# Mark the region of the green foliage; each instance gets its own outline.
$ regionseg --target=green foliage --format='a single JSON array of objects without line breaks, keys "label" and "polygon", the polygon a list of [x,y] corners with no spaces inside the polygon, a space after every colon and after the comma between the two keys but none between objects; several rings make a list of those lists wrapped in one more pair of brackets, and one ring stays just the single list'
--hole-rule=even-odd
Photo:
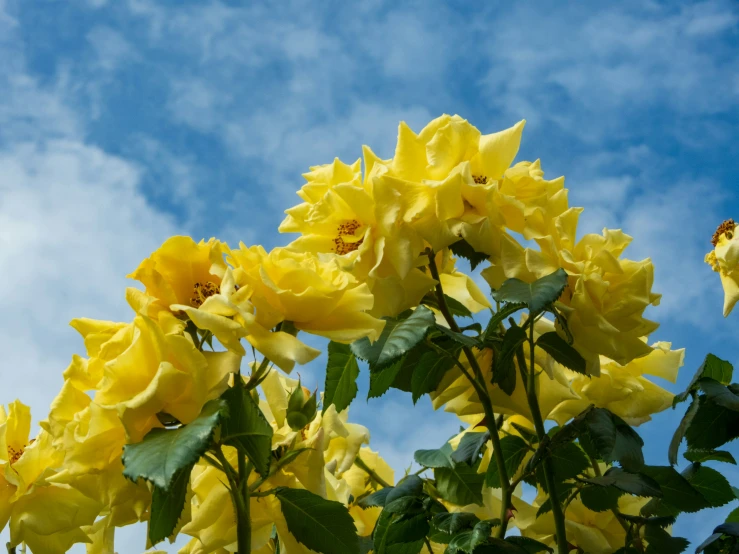
[{"label": "green foliage", "polygon": [[591,442],[598,453],[600,458],[609,463],[619,462],[624,469],[631,471],[639,471],[644,464],[644,460],[642,451],[643,441],[633,429],[619,417],[604,408],[592,408],[585,416],[583,421]]},{"label": "green foliage", "polygon": [[486,431],[484,432],[476,432],[472,431],[463,435],[458,447],[451,456],[453,461],[457,463],[465,463],[472,466],[478,459],[483,448],[488,440],[490,440],[490,433]]},{"label": "green foliage", "polygon": [[[456,317],[472,317],[472,314],[469,309],[460,302],[452,297],[444,294],[444,299],[447,307],[452,315]],[[435,292],[430,292],[425,295],[421,301],[421,304],[437,310],[440,309],[438,298]]]},{"label": "green foliage", "polygon": [[[523,460],[527,453],[530,452],[530,448],[526,442],[520,437],[513,435],[508,435],[501,438],[500,445],[506,471],[509,476],[515,475]],[[485,480],[487,487],[499,488],[501,484],[497,465],[492,458],[486,473]]]},{"label": "green foliage", "polygon": [[351,350],[357,357],[368,362],[372,370],[380,370],[393,363],[409,351],[424,338],[429,328],[434,325],[435,319],[432,311],[424,306],[418,306],[410,315],[402,314],[395,318],[387,318],[385,327],[377,340],[372,344],[366,337],[352,343]]},{"label": "green foliage", "polygon": [[719,405],[703,394],[698,400],[698,408],[687,429],[685,435],[689,449],[715,449],[739,437],[739,412],[727,408]]},{"label": "green foliage", "polygon": [[457,533],[450,542],[446,552],[450,554],[464,553],[471,554],[479,546],[490,542],[490,537],[491,531],[495,524],[500,525],[500,520],[487,520],[483,521],[478,521],[471,530]]},{"label": "green foliage", "polygon": [[378,520],[373,534],[374,554],[418,554],[424,543],[425,538],[429,531],[429,525],[424,513],[413,516],[394,514],[383,511]]},{"label": "green foliage", "polygon": [[734,493],[726,478],[719,472],[709,467],[698,464],[694,464],[697,466],[690,474],[688,479],[693,488],[697,490],[703,497],[710,507],[720,507],[736,499]]},{"label": "green foliage", "polygon": [[356,380],[359,374],[359,368],[356,358],[349,345],[331,341],[328,346],[328,360],[326,370],[323,413],[331,404],[335,405],[336,411],[340,412],[347,408],[355,397],[358,390]]},{"label": "green foliage", "polygon": [[466,512],[447,512],[436,514],[431,521],[431,527],[434,533],[433,541],[448,544],[452,536],[463,530],[471,530],[476,523],[480,521],[476,515]]},{"label": "green foliage", "polygon": [[517,536],[513,536],[506,538],[506,541],[518,547],[528,554],[536,554],[540,552],[553,552],[552,549],[540,542],[527,537]]},{"label": "green foliage", "polygon": [[223,393],[221,398],[225,401],[227,409],[227,416],[223,418],[221,436],[221,442],[236,447],[241,451],[246,454],[256,470],[260,475],[265,476],[269,473],[269,467],[271,459],[271,445],[273,430],[248,390],[241,386],[234,386]]},{"label": "green foliage", "polygon": [[358,501],[358,505],[362,508],[377,507],[375,506],[383,507],[385,506],[388,494],[395,488],[393,487],[387,487],[379,490],[363,498]]},{"label": "green foliage", "polygon": [[683,416],[671,440],[668,450],[668,460],[671,465],[676,465],[680,445],[698,410],[699,406],[699,402],[697,398],[694,398],[685,414]]},{"label": "green foliage", "polygon": [[604,487],[614,487],[624,492],[638,496],[645,497],[661,497],[663,494],[661,490],[660,485],[656,480],[647,475],[636,473],[631,473],[617,467],[611,467],[603,476],[591,478],[586,480],[587,482]]},{"label": "green foliage", "polygon": [[176,528],[184,508],[190,477],[191,467],[185,467],[176,474],[168,490],[153,486],[148,530],[148,536],[151,543],[153,545],[171,536]]},{"label": "green foliage", "polygon": [[[657,482],[662,493],[661,499],[657,503],[649,502],[642,510],[642,514],[649,515],[655,513],[659,515],[676,515],[680,512],[694,512],[707,507],[707,503],[702,494],[692,486],[689,480],[670,466],[646,466],[642,469],[642,473],[650,477]],[[655,510],[655,504],[660,507]]]},{"label": "green foliage", "polygon": [[288,529],[298,542],[310,549],[323,554],[359,554],[359,542],[353,520],[346,507],[338,502],[327,500],[306,490],[294,489],[281,487],[275,490],[275,495],[280,502],[281,507]]},{"label": "green foliage", "polygon": [[491,316],[486,327],[483,337],[483,342],[487,343],[493,337],[501,332],[500,326],[506,319],[527,306],[523,303],[507,303],[502,305],[500,309]]},{"label": "green foliage", "polygon": [[553,273],[537,280],[532,283],[527,283],[515,278],[506,280],[498,290],[493,293],[493,297],[500,302],[525,303],[532,314],[537,314],[559,298],[567,285],[568,278],[566,272],[560,268]]},{"label": "green foliage", "polygon": [[449,248],[455,256],[465,258],[470,262],[471,268],[473,270],[482,262],[489,258],[486,254],[477,252],[465,239],[461,239],[453,243]]},{"label": "green foliage", "polygon": [[147,480],[164,491],[168,491],[176,475],[187,468],[191,468],[205,452],[212,443],[216,429],[226,409],[224,400],[218,399],[207,402],[198,417],[188,424],[175,429],[155,429],[149,432],[141,442],[125,446],[122,459],[124,466],[124,476],[134,481],[140,478]]},{"label": "green foliage", "polygon": [[516,386],[517,372],[514,360],[519,349],[523,345],[527,339],[525,331],[519,327],[513,324],[506,332],[503,338],[503,342],[499,349],[494,350],[495,354],[493,358],[492,374],[492,378],[491,382],[498,385],[509,396],[513,394]]},{"label": "green foliage", "polygon": [[696,390],[699,380],[705,378],[712,379],[724,385],[728,385],[731,381],[733,373],[733,368],[732,364],[709,353],[691,381],[686,391],[676,396],[673,400],[673,406],[686,400],[689,395]]},{"label": "green foliage", "polygon": [[451,445],[447,442],[440,449],[418,450],[414,453],[414,459],[419,465],[430,468],[451,468],[454,464],[452,457],[453,451]]},{"label": "green foliage", "polygon": [[368,398],[378,398],[385,394],[396,382],[404,366],[404,363],[409,356],[404,356],[399,359],[389,366],[381,369],[374,369],[370,368],[370,385],[368,394]]},{"label": "green foliage", "polygon": [[645,525],[644,536],[648,544],[645,554],[679,554],[685,551],[689,545],[689,541],[683,538],[671,536],[667,531],[656,525]]},{"label": "green foliage", "polygon": [[570,345],[555,332],[549,332],[541,335],[536,342],[536,346],[540,347],[552,357],[557,362],[574,371],[584,374],[586,373],[586,362],[582,356]]},{"label": "green foliage", "polygon": [[434,474],[436,481],[436,488],[442,499],[458,505],[462,505],[475,504],[482,505],[482,489],[485,477],[484,474],[478,474],[475,466],[470,466],[466,464],[457,464],[451,467],[444,467],[435,469]]},{"label": "green foliage", "polygon": [[579,498],[585,506],[589,509],[596,512],[601,512],[617,508],[619,497],[624,493],[614,486],[608,486],[586,485],[580,492]]},{"label": "green foliage", "polygon": [[481,343],[478,338],[466,335],[462,332],[456,332],[442,325],[436,324],[435,328],[436,332],[445,336],[458,344],[462,347],[480,347]]},{"label": "green foliage", "polygon": [[454,358],[444,356],[432,350],[428,350],[422,354],[413,371],[411,383],[412,395],[414,405],[420,397],[435,390],[438,386],[446,372],[450,370],[455,364]]}]

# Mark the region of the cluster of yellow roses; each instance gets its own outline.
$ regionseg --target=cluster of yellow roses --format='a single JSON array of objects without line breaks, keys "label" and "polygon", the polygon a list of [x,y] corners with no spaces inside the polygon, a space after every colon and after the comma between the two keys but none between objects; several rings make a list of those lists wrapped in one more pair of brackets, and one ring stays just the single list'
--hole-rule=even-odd
[{"label": "cluster of yellow roses", "polygon": [[[121,450],[171,419],[185,424],[196,418],[206,401],[218,397],[240,371],[246,343],[285,372],[315,359],[320,352],[297,338],[299,330],[345,343],[365,337],[377,340],[388,317],[418,305],[437,283],[425,267],[434,255],[444,292],[475,313],[492,306],[473,278],[457,269],[450,247],[461,240],[490,261],[481,276],[495,289],[511,276],[529,282],[563,267],[570,282],[556,306],[566,317],[576,348],[587,361],[589,376],[575,374],[537,350],[538,392],[544,416],[562,423],[593,402],[637,425],[671,404],[671,394],[643,377],[650,374],[674,381],[684,354],[661,342],[650,347],[645,339],[658,325],[644,318],[645,308],[660,301],[652,291],[653,269],[650,260],[634,261],[621,257],[631,239],[618,229],[576,238],[580,208],[570,207],[563,179],[545,180],[539,161],[514,163],[525,122],[486,136],[462,117],[445,115],[433,120],[418,135],[402,122],[393,158],[384,160],[365,147],[362,161],[312,167],[299,194],[303,202],[288,210],[279,231],[300,234],[290,245],[267,252],[260,246],[232,248],[216,239],[197,243],[187,237],[171,237],[131,274],[145,289],[128,288],[125,295],[136,316],[128,323],[75,319],[72,324],[84,338],[87,357],[75,356],[64,374],[64,385],[36,439],[29,441],[30,411],[17,400],[0,418],[0,526],[10,522],[12,544],[27,543],[34,552],[65,552],[74,542],[91,542],[88,552],[111,552],[113,528],[147,519],[151,493],[145,485],[130,482],[122,476]],[[260,406],[274,429],[273,449],[312,449],[272,475],[264,487],[299,487],[342,502],[354,501],[380,485],[370,474],[354,465],[357,455],[386,482],[394,482],[391,468],[367,447],[369,432],[330,408],[299,432],[286,425],[287,396],[298,384],[273,368],[262,385]],[[213,467],[198,463],[191,479],[191,495],[178,531],[194,537],[183,553],[234,551],[234,516],[225,486]],[[281,541],[283,553],[307,552],[286,529],[275,498],[252,497],[253,552],[274,552],[274,540]],[[484,413],[474,390],[457,368],[448,372],[433,397],[434,407],[444,406],[473,427],[481,422]],[[525,422],[530,414],[521,386],[510,397],[489,383],[497,411]],[[380,509],[350,506],[360,535],[370,535]],[[548,532],[521,504],[514,523],[533,536],[546,536]],[[580,505],[566,514],[579,526],[601,526],[602,514],[594,518]],[[714,259],[728,280],[733,273],[723,265],[737,242],[732,242]],[[555,329],[554,323],[542,318],[536,324],[537,333]],[[480,350],[481,367],[490,372],[490,351]],[[204,349],[214,337],[226,350]],[[521,246],[517,236],[539,248]]]}]

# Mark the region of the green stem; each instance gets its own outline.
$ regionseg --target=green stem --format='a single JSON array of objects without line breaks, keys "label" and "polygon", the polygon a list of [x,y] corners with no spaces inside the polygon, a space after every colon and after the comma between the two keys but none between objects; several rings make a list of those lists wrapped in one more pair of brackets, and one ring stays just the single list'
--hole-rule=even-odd
[{"label": "green stem", "polygon": [[429,554],[433,554],[433,550],[430,542],[428,538],[425,538],[425,543],[428,550]]},{"label": "green stem", "polygon": [[16,547],[11,547],[10,542],[6,543],[6,546],[8,554],[16,554]]},{"label": "green stem", "polygon": [[[498,538],[504,538],[508,524],[508,510],[511,505],[512,491],[500,443],[500,438],[493,407],[481,369],[471,348],[464,346],[463,350],[475,375],[475,380],[465,371],[464,373],[477,392],[483,407],[487,425],[493,445],[493,454],[500,478],[501,486],[501,507],[500,518],[501,524],[498,530]],[[437,282],[435,292],[440,310],[451,330],[462,333],[447,305],[433,251],[428,249],[429,269],[432,276]]]},{"label": "green stem", "polygon": [[[529,314],[529,330],[530,364],[527,373],[522,370],[522,376],[525,384],[528,379],[526,387],[527,398],[535,428],[540,444],[547,437],[536,393],[536,377],[534,331],[534,314]],[[552,508],[552,514],[554,519],[558,554],[568,554],[569,548],[566,536],[565,518],[557,491],[557,486],[552,463],[550,457],[545,457],[543,461],[544,474]]]},{"label": "green stem", "polygon": [[236,514],[237,532],[237,554],[251,554],[251,531],[250,510],[248,492],[248,487],[245,483],[248,479],[247,467],[242,455],[239,452],[239,470],[238,475],[234,470],[221,450],[218,447],[214,452],[217,458],[226,472],[230,487],[230,493]]},{"label": "green stem", "polygon": [[[624,530],[628,532],[629,526],[626,521],[622,518],[617,509],[612,509],[611,511],[614,515]],[[595,475],[597,477],[601,477],[602,473],[598,464],[597,460],[588,454],[589,459]]]},{"label": "green stem", "polygon": [[379,484],[384,488],[389,488],[394,486],[390,484],[383,479],[363,461],[358,454],[354,461],[354,464],[368,474],[373,480]]}]

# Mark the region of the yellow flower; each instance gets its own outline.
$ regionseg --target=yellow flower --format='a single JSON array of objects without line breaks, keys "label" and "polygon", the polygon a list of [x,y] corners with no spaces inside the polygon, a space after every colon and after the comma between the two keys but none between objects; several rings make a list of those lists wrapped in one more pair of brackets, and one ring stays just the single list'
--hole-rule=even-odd
[{"label": "yellow flower", "polygon": [[96,404],[104,408],[113,408],[117,410],[130,442],[139,442],[151,428],[162,426],[156,414],[167,413],[184,424],[196,418],[205,402],[220,395],[226,388],[229,374],[239,370],[240,357],[230,352],[201,352],[183,335],[165,335],[155,321],[147,317],[139,315],[134,319],[125,350],[104,365],[104,374],[94,399]]},{"label": "yellow flower", "polygon": [[711,266],[713,270],[719,273],[724,292],[724,303],[723,314],[726,318],[730,313],[739,299],[739,236],[735,233],[736,225],[732,218],[723,222],[714,234],[712,241],[715,249],[706,255],[705,260]]},{"label": "yellow flower", "polygon": [[550,418],[556,420],[560,425],[581,412],[591,404],[611,411],[631,425],[639,425],[651,419],[651,415],[663,411],[672,405],[673,394],[645,378],[644,375],[653,375],[675,383],[677,378],[678,369],[684,364],[684,349],[671,350],[671,343],[659,342],[652,345],[653,350],[646,356],[634,360],[623,366],[604,357],[601,358],[601,375],[589,377],[563,369],[572,379],[571,385],[573,390],[580,398],[564,401],[550,414]]},{"label": "yellow flower", "polygon": [[588,373],[598,375],[600,354],[624,365],[634,359],[648,354],[652,349],[641,340],[657,328],[658,324],[643,317],[646,307],[659,304],[660,295],[652,292],[654,270],[651,260],[634,261],[620,258],[621,254],[631,241],[631,237],[618,230],[604,230],[602,235],[588,234],[576,242],[575,237],[578,217],[581,209],[571,208],[555,219],[556,234],[536,239],[541,251],[524,248],[509,236],[504,237],[500,264],[482,270],[483,276],[495,290],[499,288],[505,279],[514,277],[530,283],[563,267],[569,277],[567,287],[555,306],[566,316],[568,326],[574,338],[574,346],[588,362]]},{"label": "yellow flower", "polygon": [[256,320],[265,328],[271,328],[283,322],[290,322],[295,328],[342,342],[349,342],[367,336],[372,340],[377,339],[385,323],[366,313],[373,306],[374,298],[367,285],[362,283],[342,268],[334,255],[319,255],[282,248],[277,248],[268,253],[260,246],[248,248],[242,243],[240,249],[231,251],[228,260],[235,266],[234,273],[237,284],[250,287],[253,291],[251,301],[256,308]]}]

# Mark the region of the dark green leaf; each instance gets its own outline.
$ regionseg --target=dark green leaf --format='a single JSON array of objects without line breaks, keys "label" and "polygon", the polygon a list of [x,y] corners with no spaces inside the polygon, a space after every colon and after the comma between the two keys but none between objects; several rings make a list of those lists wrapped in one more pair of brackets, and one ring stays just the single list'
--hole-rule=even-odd
[{"label": "dark green leaf", "polygon": [[684,415],[671,440],[668,451],[668,460],[671,465],[676,465],[680,445],[687,431],[691,424],[693,419],[699,408],[699,402],[695,398]]},{"label": "dark green leaf", "polygon": [[152,545],[157,543],[171,536],[176,528],[184,508],[192,466],[181,469],[175,476],[168,490],[153,486],[148,531],[148,535]]},{"label": "dark green leaf", "polygon": [[243,451],[254,465],[255,470],[262,476],[268,475],[271,456],[271,445],[273,433],[273,429],[262,413],[260,409],[247,389],[241,386],[234,386],[223,393],[221,397],[226,403],[228,415],[223,419],[221,437],[221,442],[238,448]]},{"label": "dark green leaf", "polygon": [[644,532],[644,537],[648,544],[645,554],[681,554],[689,546],[689,541],[683,538],[677,537],[672,537],[666,530],[654,525],[646,525]]},{"label": "dark green leaf", "polygon": [[348,345],[331,341],[328,346],[328,360],[326,370],[323,413],[331,404],[335,405],[336,411],[340,412],[347,408],[355,397],[358,390],[356,380],[359,374],[359,367],[355,356]]},{"label": "dark green leaf", "polygon": [[386,500],[388,495],[395,487],[386,487],[375,492],[359,500],[357,503],[363,509],[376,506],[383,507],[385,506]]},{"label": "dark green leaf", "polygon": [[671,466],[644,466],[641,472],[655,480],[659,485],[662,495],[661,503],[675,507],[678,510],[684,512],[694,512],[706,507],[706,502],[701,493],[696,490],[684,476],[679,473]]},{"label": "dark green leaf", "polygon": [[513,537],[510,537],[505,540],[494,538],[490,538],[486,543],[479,546],[475,549],[474,554],[527,554],[527,550],[523,548],[519,545],[509,540]]},{"label": "dark green leaf", "polygon": [[728,480],[719,472],[707,466],[699,465],[688,479],[690,483],[705,499],[710,507],[720,507],[736,499]]},{"label": "dark green leaf", "polygon": [[372,369],[378,370],[388,366],[410,350],[423,339],[427,331],[435,322],[433,312],[424,306],[418,306],[412,314],[404,319],[399,317],[386,319],[386,324],[379,338],[372,344],[366,337],[352,343],[351,350],[358,357],[367,361]]},{"label": "dark green leaf", "polygon": [[504,539],[508,542],[517,546],[528,554],[536,554],[540,552],[554,552],[551,548],[542,543],[531,538],[519,536],[511,536]]},{"label": "dark green leaf", "polygon": [[424,543],[424,539],[428,533],[429,527],[425,514],[421,514],[408,517],[391,514],[383,511],[378,520],[373,536],[375,554],[418,554]]},{"label": "dark green leaf", "polygon": [[584,419],[592,443],[597,450],[601,458],[608,463],[619,462],[623,468],[633,472],[640,470],[644,463],[642,448],[644,443],[640,436],[626,423],[619,417],[604,408],[594,408],[587,413]]},{"label": "dark green leaf", "polygon": [[470,262],[471,268],[473,270],[482,262],[488,259],[487,254],[477,252],[465,239],[461,239],[453,243],[449,248],[455,256],[465,258]]},{"label": "dark green leaf", "polygon": [[134,481],[142,477],[161,489],[168,490],[176,474],[180,471],[195,464],[211,444],[215,430],[221,419],[222,415],[226,410],[223,400],[215,399],[205,404],[199,416],[188,424],[176,429],[155,429],[148,433],[140,443],[125,445],[122,459],[125,467],[124,476]]},{"label": "dark green leaf", "polygon": [[[472,317],[472,314],[466,306],[451,296],[444,294],[445,302],[451,314],[456,317]],[[439,303],[435,292],[430,292],[425,295],[421,301],[421,304],[439,310]]]},{"label": "dark green leaf", "polygon": [[612,467],[601,477],[595,477],[587,480],[587,482],[605,487],[609,486],[613,486],[623,491],[637,496],[646,497],[662,497],[663,495],[658,482],[647,475],[636,473],[631,473],[616,467]]},{"label": "dark green leaf", "polygon": [[538,437],[534,431],[515,422],[511,421],[510,423],[513,428],[520,433],[524,440],[530,444],[538,443]]},{"label": "dark green leaf", "polygon": [[452,455],[452,459],[458,463],[465,463],[472,466],[477,460],[483,447],[490,438],[489,432],[467,432],[462,438],[457,449]]},{"label": "dark green leaf", "polygon": [[275,491],[275,495],[278,499],[289,531],[296,540],[310,549],[323,554],[357,554],[359,550],[359,543],[353,519],[344,505],[338,502],[327,500],[306,490],[279,487]]},{"label": "dark green leaf", "polygon": [[367,399],[380,397],[386,393],[399,377],[401,371],[408,356],[401,358],[391,365],[381,369],[370,369],[370,386]]},{"label": "dark green leaf", "polygon": [[423,487],[423,481],[416,475],[408,475],[401,480],[396,486],[391,489],[386,498],[386,505],[400,498],[418,496],[422,493]]},{"label": "dark green leaf", "polygon": [[517,371],[514,361],[516,353],[521,346],[527,339],[525,331],[521,328],[517,326],[512,326],[506,332],[499,352],[496,350],[493,359],[492,374],[492,378],[491,382],[498,385],[508,396],[512,395],[516,387]]},{"label": "dark green leaf", "polygon": [[[549,457],[553,465],[554,475],[557,482],[562,482],[566,480],[571,479],[581,474],[590,467],[590,463],[584,452],[574,443],[570,442],[562,445],[551,451]],[[541,481],[545,481],[542,474]],[[541,465],[539,469],[543,469]]]},{"label": "dark green leaf", "polygon": [[729,514],[726,519],[727,524],[728,523],[739,523],[739,507],[732,510]]},{"label": "dark green leaf", "polygon": [[437,490],[442,499],[461,506],[472,504],[482,505],[482,489],[485,476],[482,474],[478,474],[475,467],[471,467],[465,464],[460,464],[450,468],[438,468],[434,470]]},{"label": "dark green leaf", "polygon": [[703,552],[705,550],[711,545],[717,541],[722,538],[723,534],[721,533],[714,533],[700,545],[696,549],[696,554]]},{"label": "dark green leaf", "polygon": [[580,501],[589,509],[596,512],[602,512],[608,510],[617,508],[619,498],[624,492],[613,486],[606,487],[594,485],[588,485],[583,488],[580,493]]},{"label": "dark green leaf", "polygon": [[567,285],[568,280],[567,273],[561,268],[552,273],[531,283],[527,283],[515,278],[506,280],[498,290],[493,292],[493,296],[497,301],[502,302],[525,303],[531,312],[535,314],[540,312],[559,298]]},{"label": "dark green leaf", "polygon": [[557,362],[574,371],[584,374],[586,373],[586,363],[583,357],[571,346],[555,332],[549,332],[541,335],[536,341],[536,345],[541,348],[551,356]]},{"label": "dark green leaf", "polygon": [[434,516],[431,522],[431,527],[438,532],[451,536],[463,530],[472,528],[480,519],[474,514],[466,512],[447,512],[438,514]]},{"label": "dark green leaf", "polygon": [[739,537],[739,524],[731,522],[725,523],[718,526],[714,529],[714,533],[722,533],[722,534],[734,537]]},{"label": "dark green leaf", "polygon": [[711,379],[701,379],[698,384],[708,398],[716,404],[725,408],[735,411],[739,411],[739,396],[733,392],[730,388],[719,383]]},{"label": "dark green leaf", "polygon": [[494,521],[500,522],[497,520],[486,520],[477,522],[472,530],[459,533],[453,537],[448,546],[447,552],[452,553],[458,553],[462,552],[471,554],[477,546],[487,543],[490,538],[490,536]]},{"label": "dark green leaf", "polygon": [[514,314],[518,311],[526,307],[526,304],[522,303],[507,303],[502,305],[498,311],[493,314],[487,324],[483,338],[483,341],[487,341],[487,339],[501,332],[500,326],[506,319]]},{"label": "dark green leaf", "polygon": [[424,353],[418,361],[414,370],[411,382],[412,394],[412,399],[415,404],[419,398],[425,394],[435,391],[447,371],[448,371],[456,364],[453,358],[444,356],[431,350]]},{"label": "dark green leaf", "polygon": [[414,459],[419,465],[430,468],[448,468],[452,467],[454,463],[452,459],[453,450],[449,443],[445,443],[440,449],[419,450],[414,453]]},{"label": "dark green leaf", "polygon": [[724,462],[736,465],[736,461],[731,453],[727,451],[707,450],[689,450],[684,453],[684,457],[689,461],[694,462],[717,461]]},{"label": "dark green leaf", "polygon": [[481,345],[479,338],[466,335],[460,332],[456,332],[442,325],[436,324],[436,330],[448,338],[462,346],[467,347],[480,347]]},{"label": "dark green leaf", "polygon": [[404,496],[385,503],[384,510],[393,514],[409,514],[414,515],[423,512],[423,503],[421,498],[412,496]]},{"label": "dark green leaf", "polygon": [[[373,551],[374,543],[371,536],[360,536],[359,538],[360,550],[360,554],[368,554]],[[275,554],[280,554],[279,550],[275,550]],[[276,547],[279,548],[279,543]]]},{"label": "dark green leaf", "polygon": [[706,396],[700,396],[699,401],[699,407],[686,433],[687,444],[689,449],[714,449],[739,437],[739,413],[718,405]]},{"label": "dark green leaf", "polygon": [[[575,488],[575,484],[571,482],[558,483],[557,493],[560,504],[563,504]],[[536,517],[538,518],[552,510],[551,497],[548,496],[537,511]],[[542,481],[542,489],[544,487]]]},{"label": "dark green leaf", "polygon": [[[511,477],[515,475],[525,456],[530,451],[526,442],[518,436],[512,435],[501,437],[500,446],[508,476]],[[486,474],[486,485],[493,488],[501,488],[500,476],[494,456],[490,461]]]},{"label": "dark green leaf", "polygon": [[709,378],[727,386],[731,382],[733,371],[732,365],[727,361],[721,359],[709,353],[691,381],[686,391],[676,396],[673,400],[673,407],[677,404],[686,400],[689,394],[696,389],[698,381],[703,378]]}]

